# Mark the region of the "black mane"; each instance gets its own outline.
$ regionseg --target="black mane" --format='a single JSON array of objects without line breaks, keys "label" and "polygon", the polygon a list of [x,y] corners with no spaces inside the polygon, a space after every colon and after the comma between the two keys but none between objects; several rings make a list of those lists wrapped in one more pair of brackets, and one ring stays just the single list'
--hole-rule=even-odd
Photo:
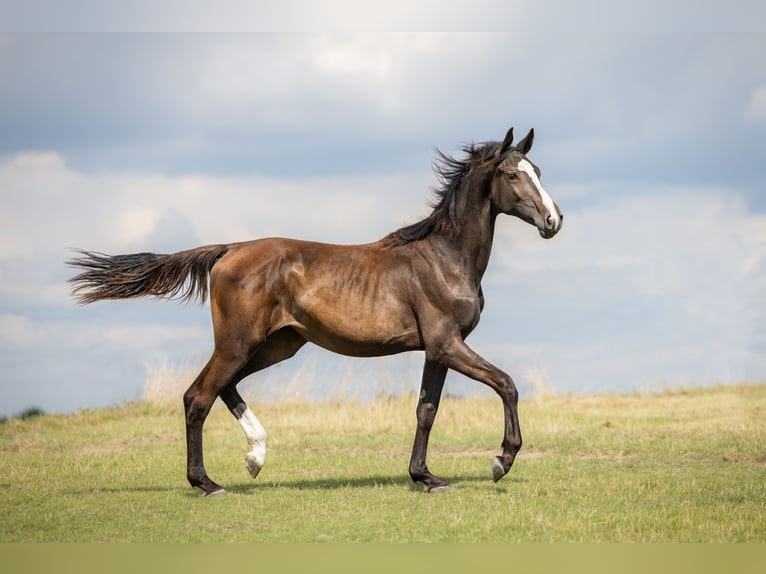
[{"label": "black mane", "polygon": [[462,189],[462,185],[464,178],[473,167],[488,160],[493,157],[499,143],[495,141],[481,144],[471,144],[463,147],[462,151],[467,155],[462,159],[456,159],[435,148],[436,157],[433,166],[434,172],[439,182],[439,186],[432,189],[434,197],[429,203],[432,213],[423,220],[403,227],[394,231],[383,239],[393,246],[399,246],[423,239],[436,230],[456,235],[460,234],[461,224],[457,210],[457,201]]}]

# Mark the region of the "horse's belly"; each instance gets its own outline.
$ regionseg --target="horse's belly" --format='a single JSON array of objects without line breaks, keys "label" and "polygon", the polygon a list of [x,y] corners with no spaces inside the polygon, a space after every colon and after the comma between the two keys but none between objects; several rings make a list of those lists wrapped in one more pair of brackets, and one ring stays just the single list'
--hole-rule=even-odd
[{"label": "horse's belly", "polygon": [[352,356],[381,356],[422,348],[422,344],[413,312],[398,302],[384,299],[372,305],[357,301],[345,304],[341,301],[315,297],[305,297],[291,311],[292,320],[289,324],[307,340],[334,352]]}]

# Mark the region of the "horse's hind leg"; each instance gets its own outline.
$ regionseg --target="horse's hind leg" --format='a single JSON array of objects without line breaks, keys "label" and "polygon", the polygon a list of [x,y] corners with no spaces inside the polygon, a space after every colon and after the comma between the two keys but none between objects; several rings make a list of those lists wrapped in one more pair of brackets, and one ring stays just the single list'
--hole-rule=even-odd
[{"label": "horse's hind leg", "polygon": [[266,430],[236,390],[236,385],[232,384],[222,392],[221,397],[233,415],[239,422],[246,436],[250,449],[246,455],[245,460],[248,470],[252,477],[256,478],[265,462],[266,452]]},{"label": "horse's hind leg", "polygon": [[184,403],[186,423],[187,453],[187,479],[191,485],[202,489],[206,496],[210,496],[225,493],[224,489],[209,478],[204,467],[203,456],[203,428],[204,422],[214,402],[221,392],[237,374],[247,362],[247,357],[227,356],[216,350],[206,365],[184,395]]},{"label": "horse's hind leg", "polygon": [[247,376],[293,356],[307,342],[290,328],[284,328],[270,336],[259,348],[244,367],[221,393],[222,399],[241,426],[246,436],[250,449],[244,459],[251,477],[256,478],[265,462],[266,450],[266,431],[256,416],[249,408],[236,389],[236,385]]}]

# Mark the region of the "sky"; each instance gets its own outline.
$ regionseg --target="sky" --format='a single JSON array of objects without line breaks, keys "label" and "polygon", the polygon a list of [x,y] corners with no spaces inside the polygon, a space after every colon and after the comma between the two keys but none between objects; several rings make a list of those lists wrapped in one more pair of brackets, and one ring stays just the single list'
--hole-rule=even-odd
[{"label": "sky", "polygon": [[[73,274],[65,263],[74,247],[114,253],[171,252],[200,245],[281,236],[341,243],[365,243],[428,214],[434,147],[457,156],[465,143],[500,140],[512,125],[520,135],[534,127],[537,136],[530,157],[541,169],[543,186],[566,214],[564,229],[551,241],[543,241],[534,228],[513,217],[498,221],[490,266],[483,283],[487,304],[469,345],[513,376],[524,398],[540,392],[575,393],[650,391],[671,387],[766,381],[766,31],[766,8],[750,3],[687,2],[572,3],[458,2],[447,12],[436,2],[386,4],[387,9],[339,0],[322,4],[292,1],[274,4],[223,2],[245,11],[241,19],[192,3],[181,20],[170,1],[153,10],[138,1],[130,13],[103,13],[86,1],[61,14],[56,2],[0,3],[0,58],[0,417],[34,407],[65,413],[141,399],[147,379],[163,369],[189,371],[203,364],[213,349],[208,306],[149,300],[102,302],[84,307],[74,304],[66,280]],[[312,400],[358,385],[376,392],[418,390],[422,354],[352,360],[307,347],[287,364],[245,380],[240,388],[280,389],[300,378]],[[446,391],[457,396],[489,392],[478,384],[451,373]]]}]

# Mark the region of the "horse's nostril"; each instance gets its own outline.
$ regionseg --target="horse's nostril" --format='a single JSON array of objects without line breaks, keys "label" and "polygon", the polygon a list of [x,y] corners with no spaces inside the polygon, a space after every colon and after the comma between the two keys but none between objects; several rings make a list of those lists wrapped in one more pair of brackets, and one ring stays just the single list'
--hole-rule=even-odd
[{"label": "horse's nostril", "polygon": [[548,215],[546,219],[546,222],[549,228],[550,227],[553,225],[553,220],[552,215]]}]

